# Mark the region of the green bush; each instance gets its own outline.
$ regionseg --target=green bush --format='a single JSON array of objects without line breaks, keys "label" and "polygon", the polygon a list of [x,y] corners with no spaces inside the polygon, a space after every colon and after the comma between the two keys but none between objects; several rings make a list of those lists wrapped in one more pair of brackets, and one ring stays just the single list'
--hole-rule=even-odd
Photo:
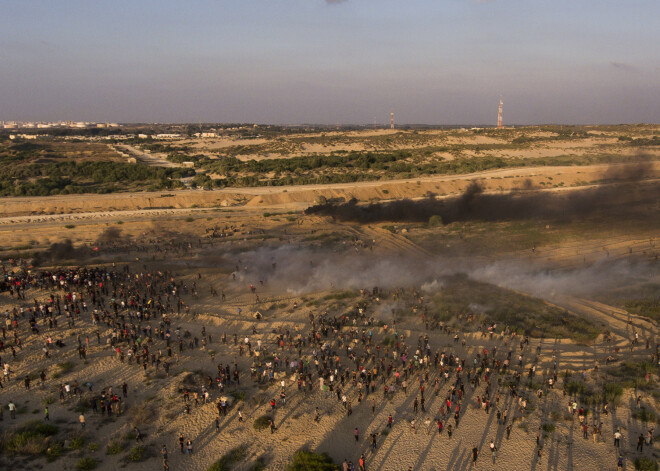
[{"label": "green bush", "polygon": [[542,430],[547,433],[553,433],[555,430],[555,425],[550,423],[546,423],[542,425]]},{"label": "green bush", "polygon": [[246,397],[246,393],[243,391],[233,391],[229,393],[229,396],[233,398],[236,401],[244,401]]},{"label": "green bush", "polygon": [[59,367],[59,372],[62,374],[66,373],[70,371],[74,368],[75,365],[72,362],[68,361],[61,363],[57,364],[58,369]]},{"label": "green bush", "polygon": [[623,386],[619,383],[611,382],[604,385],[604,396],[607,402],[616,402],[620,399],[623,394]]},{"label": "green bush", "polygon": [[286,470],[291,471],[336,471],[340,469],[325,452],[321,454],[303,450],[299,450],[293,457],[292,461]]},{"label": "green bush", "polygon": [[26,423],[14,432],[7,432],[2,438],[0,442],[0,450],[9,454],[18,454],[33,455],[45,453],[48,448],[48,438],[58,433],[59,429],[56,425],[46,424],[38,420],[34,420]]},{"label": "green bush", "polygon": [[653,459],[644,457],[640,457],[635,459],[634,464],[636,470],[641,471],[658,471],[658,466],[657,461]]},{"label": "green bush", "polygon": [[99,444],[95,442],[92,442],[88,444],[87,448],[88,450],[94,452],[92,451],[97,451],[99,448]]},{"label": "green bush", "polygon": [[440,226],[443,224],[442,217],[438,215],[434,215],[429,218],[428,225],[431,227],[435,227]]},{"label": "green bush", "polygon": [[71,439],[69,444],[69,448],[73,450],[83,449],[86,439],[84,436],[78,436],[76,437]]},{"label": "green bush", "polygon": [[258,417],[255,421],[253,425],[254,429],[260,431],[265,429],[268,428],[272,419],[271,417],[267,415],[263,415],[263,416]]},{"label": "green bush", "polygon": [[208,468],[208,471],[230,471],[233,466],[234,465],[242,460],[246,457],[246,447],[242,445],[232,449],[224,455],[221,458]]},{"label": "green bush", "polygon": [[106,454],[112,455],[119,454],[123,449],[123,447],[120,441],[111,441],[107,446],[106,450]]},{"label": "green bush", "polygon": [[653,423],[657,422],[657,417],[655,413],[646,409],[642,408],[642,409],[634,413],[633,416],[634,417],[639,420],[645,422],[651,422]]},{"label": "green bush", "polygon": [[52,462],[54,461],[61,456],[63,448],[62,444],[60,442],[57,442],[53,443],[47,448],[46,453],[46,458],[48,462]]},{"label": "green bush", "polygon": [[143,446],[138,445],[134,447],[130,450],[128,454],[127,459],[132,462],[138,462],[143,460],[145,456],[146,448]]},{"label": "green bush", "polygon": [[94,458],[89,457],[86,457],[82,458],[76,463],[75,468],[76,470],[83,471],[92,470],[96,468],[98,464],[97,460]]}]

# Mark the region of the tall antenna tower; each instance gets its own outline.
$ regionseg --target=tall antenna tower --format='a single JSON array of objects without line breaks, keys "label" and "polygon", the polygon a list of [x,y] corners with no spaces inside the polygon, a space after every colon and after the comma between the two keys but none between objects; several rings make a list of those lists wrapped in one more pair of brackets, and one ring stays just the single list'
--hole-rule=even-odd
[{"label": "tall antenna tower", "polygon": [[390,129],[394,129],[394,111],[392,110],[390,114]]},{"label": "tall antenna tower", "polygon": [[502,118],[502,112],[503,102],[501,98],[499,104],[498,115],[497,128],[500,129],[503,127]]}]

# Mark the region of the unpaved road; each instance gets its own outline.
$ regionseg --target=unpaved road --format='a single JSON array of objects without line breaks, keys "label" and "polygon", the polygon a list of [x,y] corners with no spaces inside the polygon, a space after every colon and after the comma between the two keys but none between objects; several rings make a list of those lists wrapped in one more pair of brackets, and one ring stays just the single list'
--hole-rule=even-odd
[{"label": "unpaved road", "polygon": [[133,146],[125,144],[115,146],[121,151],[125,152],[141,161],[148,166],[173,167],[181,167],[182,165],[169,161],[164,155],[159,153],[153,154],[145,152]]}]

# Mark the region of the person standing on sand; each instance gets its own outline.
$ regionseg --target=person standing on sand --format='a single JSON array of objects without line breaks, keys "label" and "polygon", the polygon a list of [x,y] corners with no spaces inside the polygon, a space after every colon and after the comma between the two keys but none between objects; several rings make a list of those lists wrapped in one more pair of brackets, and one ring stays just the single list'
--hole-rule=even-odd
[{"label": "person standing on sand", "polygon": [[167,448],[165,444],[164,443],[161,450],[163,469],[163,471],[169,471],[168,458],[168,453]]},{"label": "person standing on sand", "polygon": [[193,447],[192,442],[189,438],[186,443],[186,451],[188,455],[192,455],[193,451]]},{"label": "person standing on sand", "polygon": [[374,451],[375,452],[377,448],[377,433],[372,433],[371,436],[371,445],[372,451]]},{"label": "person standing on sand", "polygon": [[84,416],[85,415],[81,413],[79,416],[79,419],[78,419],[80,423],[82,428],[84,428],[86,425],[86,420]]},{"label": "person standing on sand", "polygon": [[359,441],[359,429],[356,427],[354,430],[354,435],[356,443]]},{"label": "person standing on sand", "polygon": [[178,440],[180,448],[181,453],[184,453],[184,442],[185,442],[183,434],[180,434],[178,438]]},{"label": "person standing on sand", "polygon": [[472,450],[472,468],[476,468],[477,465],[476,464],[478,457],[479,451],[475,444]]}]

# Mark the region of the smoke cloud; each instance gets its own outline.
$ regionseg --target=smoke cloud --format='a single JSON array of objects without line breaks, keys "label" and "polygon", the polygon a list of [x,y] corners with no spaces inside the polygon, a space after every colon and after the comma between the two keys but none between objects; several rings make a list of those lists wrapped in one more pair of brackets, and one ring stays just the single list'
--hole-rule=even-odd
[{"label": "smoke cloud", "polygon": [[355,199],[343,204],[327,204],[312,206],[306,210],[306,214],[327,215],[341,221],[353,221],[362,223],[389,222],[427,222],[431,216],[439,216],[444,224],[469,221],[503,221],[529,219],[540,219],[561,222],[598,215],[621,220],[643,216],[650,210],[656,210],[657,202],[660,198],[660,185],[655,182],[641,182],[650,172],[650,164],[642,163],[637,165],[612,167],[602,176],[605,181],[616,181],[620,183],[588,189],[571,191],[544,191],[534,192],[516,191],[504,194],[486,194],[479,183],[473,182],[461,196],[447,199],[426,198],[422,200],[400,200],[359,206]]},{"label": "smoke cloud", "polygon": [[485,263],[466,257],[454,258],[436,257],[416,258],[408,254],[379,256],[368,253],[335,252],[287,246],[274,248],[264,248],[240,254],[241,264],[249,269],[236,274],[238,281],[257,285],[264,280],[268,289],[274,292],[288,292],[295,295],[329,290],[366,289],[377,287],[383,289],[421,287],[421,295],[430,295],[442,289],[446,277],[464,273],[472,279],[523,292],[551,301],[560,295],[589,296],[608,293],[617,287],[656,283],[660,283],[660,266],[656,263],[628,259],[622,260],[612,260],[605,257],[591,265],[572,269],[552,270],[540,267],[532,263],[515,260],[503,260]]},{"label": "smoke cloud", "polygon": [[38,266],[43,265],[49,262],[54,262],[68,260],[84,260],[90,252],[86,246],[75,247],[70,239],[67,239],[63,241],[51,244],[49,248],[43,251],[36,253],[32,261],[33,265]]}]

